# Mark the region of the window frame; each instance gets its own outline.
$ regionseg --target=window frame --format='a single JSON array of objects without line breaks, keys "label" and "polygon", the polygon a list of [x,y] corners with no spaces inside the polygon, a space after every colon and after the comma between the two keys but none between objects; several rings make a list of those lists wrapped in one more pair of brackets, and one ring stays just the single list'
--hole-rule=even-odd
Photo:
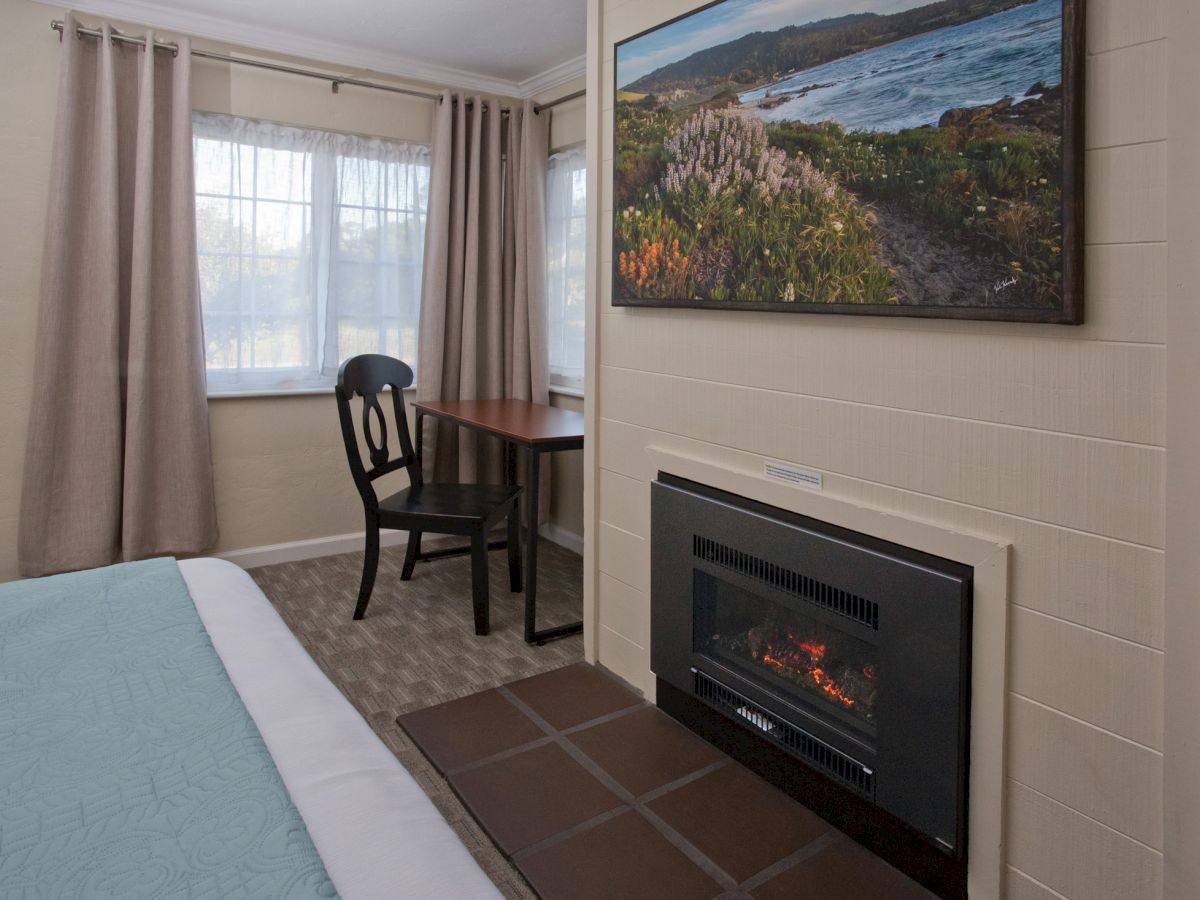
[{"label": "window frame", "polygon": [[[555,157],[563,157],[569,154],[578,157],[579,165],[569,170],[580,174],[584,195],[582,209],[577,212],[573,211],[566,218],[567,223],[579,222],[581,237],[579,248],[583,254],[583,296],[581,302],[583,306],[581,323],[586,329],[587,279],[586,265],[587,255],[587,223],[590,204],[587,195],[587,163],[584,143],[580,142],[558,148],[550,155],[547,165],[547,233],[546,276],[547,318],[548,326],[553,317],[550,309],[551,297],[550,250],[551,246],[550,183],[551,179],[550,166]],[[572,377],[555,371],[553,353],[548,340],[550,393],[560,393],[565,395],[583,397],[586,374],[586,337],[581,348],[583,355],[578,361],[579,377]],[[565,321],[566,303],[561,315]]]},{"label": "window frame", "polygon": [[[238,259],[238,308],[209,310],[202,291],[202,322],[225,319],[237,322],[238,336],[232,345],[235,366],[209,367],[207,340],[205,350],[207,393],[209,398],[301,395],[327,392],[334,385],[340,358],[338,327],[343,321],[360,320],[376,326],[379,341],[385,342],[392,328],[405,348],[407,330],[418,333],[424,232],[428,211],[430,148],[424,143],[350,134],[327,129],[281,124],[245,117],[195,111],[193,115],[193,140],[198,152],[201,140],[252,149],[253,163],[249,186],[236,169],[231,173],[229,194],[201,190],[199,171],[194,189],[198,221],[202,203],[248,204],[252,218],[247,251],[245,228],[239,228],[237,249],[206,249],[198,236],[196,249],[198,278],[206,259]],[[342,311],[336,295],[335,266],[351,262],[382,272],[396,271],[396,288],[412,284],[415,295],[392,311],[379,294],[373,313]],[[377,245],[369,260],[339,257],[343,210],[353,210],[380,223],[393,219],[401,229],[412,229],[420,235],[411,253],[388,260]],[[291,317],[299,321],[308,356],[304,365],[255,368],[242,360],[254,352],[257,341],[245,342],[240,330],[265,314],[275,321]],[[309,269],[298,274],[305,287],[302,309],[268,313],[244,307],[246,292],[253,294],[258,281],[255,263],[260,259],[292,260]],[[301,253],[258,253],[258,216],[260,203],[301,206]],[[304,153],[303,185],[294,197],[261,197],[258,168],[263,150]],[[378,196],[379,205],[370,204],[366,195],[342,195],[347,181],[342,169],[344,161],[398,167],[396,187],[400,192],[393,208],[393,196]]]}]

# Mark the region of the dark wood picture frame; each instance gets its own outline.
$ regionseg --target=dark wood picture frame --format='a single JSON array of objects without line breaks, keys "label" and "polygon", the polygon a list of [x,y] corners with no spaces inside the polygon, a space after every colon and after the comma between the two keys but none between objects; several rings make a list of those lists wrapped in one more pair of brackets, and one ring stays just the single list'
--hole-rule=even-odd
[{"label": "dark wood picture frame", "polygon": [[728,0],[716,0],[614,44],[612,134],[613,221],[612,226],[612,306],[631,307],[717,309],[987,320],[1076,325],[1083,322],[1084,266],[1084,114],[1085,0],[1061,0],[1061,91],[1061,217],[1058,234],[1061,259],[1058,302],[1055,306],[945,305],[866,302],[858,303],[805,301],[799,293],[794,300],[738,300],[685,297],[628,296],[622,287],[622,247],[618,234],[624,209],[618,196],[618,170],[623,152],[617,118],[622,91],[618,84],[621,48],[705,11],[723,5]]}]

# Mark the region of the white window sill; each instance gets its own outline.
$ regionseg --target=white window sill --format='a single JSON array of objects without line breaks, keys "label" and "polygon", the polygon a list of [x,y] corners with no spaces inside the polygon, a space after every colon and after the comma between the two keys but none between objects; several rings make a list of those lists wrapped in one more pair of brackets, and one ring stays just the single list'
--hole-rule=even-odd
[{"label": "white window sill", "polygon": [[[231,400],[253,398],[273,398],[322,395],[333,395],[333,386],[329,387],[265,390],[234,392],[210,392],[207,396],[209,400]],[[549,392],[553,394],[583,399],[585,394],[581,388],[559,385],[550,385]],[[411,393],[417,388],[413,385],[405,391]]]},{"label": "white window sill", "polygon": [[322,395],[332,395],[334,387],[263,390],[259,390],[220,392],[211,392],[207,395],[209,400],[218,400],[252,398],[305,396]]}]

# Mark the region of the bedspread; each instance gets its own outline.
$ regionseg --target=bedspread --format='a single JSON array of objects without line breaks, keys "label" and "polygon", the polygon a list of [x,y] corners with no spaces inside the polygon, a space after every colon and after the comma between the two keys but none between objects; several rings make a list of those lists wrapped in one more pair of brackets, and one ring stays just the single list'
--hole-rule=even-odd
[{"label": "bedspread", "polygon": [[7,898],[263,898],[334,898],[336,892],[251,717],[247,713],[204,629],[174,560],[159,559],[0,586],[0,896]]}]

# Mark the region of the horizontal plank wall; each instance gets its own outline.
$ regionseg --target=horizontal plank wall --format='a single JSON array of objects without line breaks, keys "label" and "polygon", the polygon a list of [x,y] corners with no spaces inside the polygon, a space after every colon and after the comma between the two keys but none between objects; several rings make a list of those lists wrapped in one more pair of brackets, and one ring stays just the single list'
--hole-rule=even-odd
[{"label": "horizontal plank wall", "polygon": [[588,84],[599,96],[600,201],[593,213],[598,257],[596,351],[588,364],[596,383],[594,488],[597,648],[599,661],[649,692],[649,483],[655,475],[645,449],[651,445],[743,466],[768,456],[821,470],[826,493],[898,514],[1012,543],[1006,894],[1014,898],[1154,898],[1162,895],[1163,803],[1164,490],[1167,423],[1167,62],[1164,5],[1177,0],[1088,0],[1086,159],[1086,325],[1076,327],[613,308],[610,271],[613,43],[697,7],[695,0],[596,0],[602,62]]},{"label": "horizontal plank wall", "polygon": [[1166,579],[1164,697],[1165,897],[1169,900],[1189,900],[1200,896],[1200,732],[1200,707],[1195,698],[1200,679],[1200,552],[1200,351],[1200,220],[1195,209],[1200,196],[1200,120],[1196,116],[1200,69],[1200,6],[1193,0],[1173,0],[1167,12],[1170,68],[1168,82],[1169,138],[1168,172],[1172,190],[1168,200],[1169,254],[1167,408],[1169,412],[1166,529]]}]

